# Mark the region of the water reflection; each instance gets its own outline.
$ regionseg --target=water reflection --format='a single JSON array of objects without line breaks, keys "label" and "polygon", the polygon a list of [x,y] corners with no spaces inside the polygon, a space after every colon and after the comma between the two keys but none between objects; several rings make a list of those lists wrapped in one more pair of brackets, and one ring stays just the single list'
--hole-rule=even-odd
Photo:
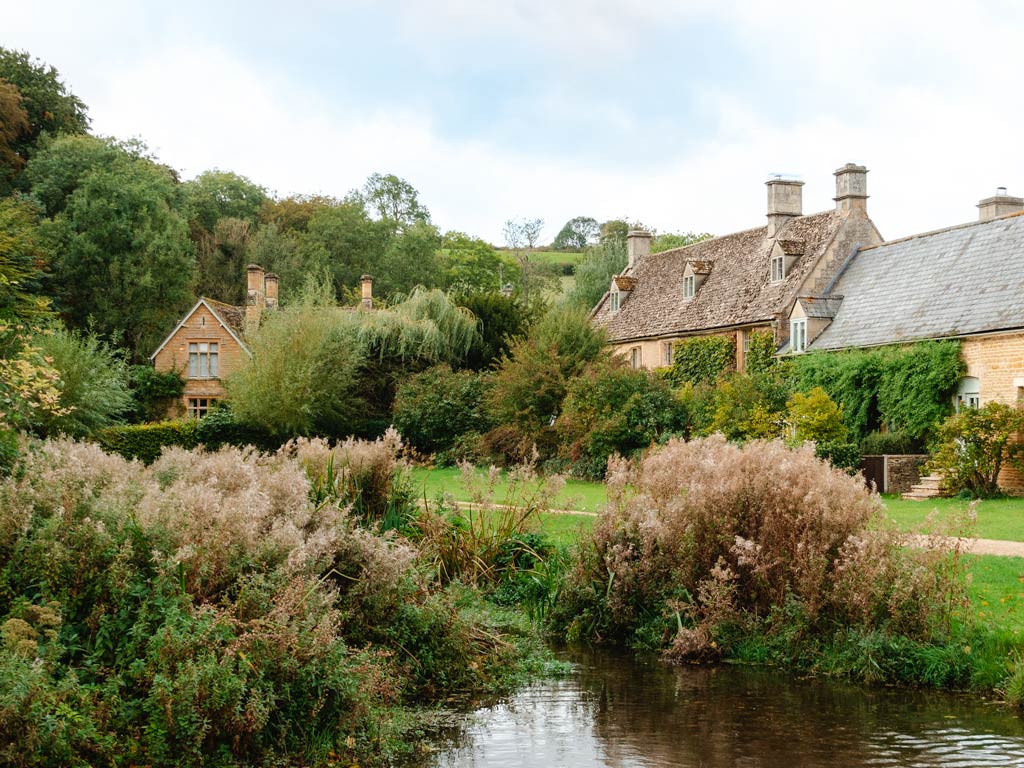
[{"label": "water reflection", "polygon": [[566,655],[579,666],[576,676],[531,687],[509,701],[476,713],[466,732],[466,741],[440,757],[439,766],[494,768],[535,766],[572,768],[653,766],[791,768],[817,765],[838,768],[860,766],[1024,766],[1024,726],[1014,714],[970,697],[897,689],[870,690],[823,681],[795,681],[771,671],[726,667],[671,668],[617,654],[577,651]]}]

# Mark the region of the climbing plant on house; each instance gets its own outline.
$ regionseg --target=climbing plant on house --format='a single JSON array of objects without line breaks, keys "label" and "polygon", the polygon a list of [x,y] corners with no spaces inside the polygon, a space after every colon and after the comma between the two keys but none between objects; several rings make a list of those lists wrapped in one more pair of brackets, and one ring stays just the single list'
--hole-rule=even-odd
[{"label": "climbing plant on house", "polygon": [[685,339],[674,343],[673,363],[668,372],[669,379],[676,385],[709,383],[715,381],[720,375],[734,368],[735,354],[735,342],[732,336],[711,335]]}]

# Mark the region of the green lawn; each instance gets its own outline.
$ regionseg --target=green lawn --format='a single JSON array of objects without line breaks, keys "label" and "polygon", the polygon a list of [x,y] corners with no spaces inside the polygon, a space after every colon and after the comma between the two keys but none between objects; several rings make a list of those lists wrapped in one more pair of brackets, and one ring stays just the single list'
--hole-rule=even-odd
[{"label": "green lawn", "polygon": [[1024,558],[989,555],[968,555],[967,559],[971,580],[969,591],[973,618],[980,624],[986,624],[1024,636]]},{"label": "green lawn", "polygon": [[[979,501],[975,508],[977,519],[973,534],[980,538],[1016,541],[1024,541],[1024,497]],[[888,515],[903,531],[922,527],[928,515],[935,511],[938,521],[949,520],[967,509],[969,502],[957,499],[937,499],[926,501],[909,501],[888,494],[884,498]]]},{"label": "green lawn", "polygon": [[[460,469],[452,467],[431,469],[414,468],[412,474],[417,490],[417,495],[421,498],[425,495],[429,501],[444,493],[450,494],[457,501],[470,501],[470,495],[463,485]],[[554,502],[557,508],[589,512],[599,512],[607,500],[604,484],[569,479],[565,486]],[[495,488],[495,503],[503,503],[507,501],[508,486],[503,474]],[[477,476],[482,479],[486,477],[486,470],[477,468]]]}]

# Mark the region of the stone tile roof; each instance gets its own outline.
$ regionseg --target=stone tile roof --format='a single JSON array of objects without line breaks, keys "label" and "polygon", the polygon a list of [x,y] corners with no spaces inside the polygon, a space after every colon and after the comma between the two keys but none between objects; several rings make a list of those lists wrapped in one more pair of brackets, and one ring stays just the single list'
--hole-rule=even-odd
[{"label": "stone tile roof", "polygon": [[219,318],[222,322],[240,337],[242,337],[244,332],[245,308],[231,305],[205,297],[201,298]]},{"label": "stone tile roof", "polygon": [[[786,279],[776,284],[769,283],[769,256],[775,241],[768,238],[765,226],[703,241],[687,246],[644,257],[625,273],[637,278],[636,286],[617,313],[612,313],[608,294],[604,296],[592,312],[594,322],[605,327],[612,342],[673,335],[771,321],[776,313],[787,312],[801,283],[819,260],[842,223],[842,214],[833,210],[791,219],[778,231],[776,239],[784,243],[783,247],[801,253],[789,267]],[[682,277],[688,262],[701,262],[708,275],[693,299],[683,300]]]},{"label": "stone tile roof", "polygon": [[1024,214],[1014,214],[1006,217],[949,228],[861,249],[835,282],[833,293],[844,297],[834,320],[808,348],[818,350],[861,347],[908,341],[957,336],[1024,327]]}]

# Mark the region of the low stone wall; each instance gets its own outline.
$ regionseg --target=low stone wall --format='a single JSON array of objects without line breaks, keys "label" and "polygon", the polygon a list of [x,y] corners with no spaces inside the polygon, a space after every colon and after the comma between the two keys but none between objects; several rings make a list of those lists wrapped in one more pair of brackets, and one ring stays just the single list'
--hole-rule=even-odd
[{"label": "low stone wall", "polygon": [[905,455],[864,456],[863,459],[881,459],[883,466],[883,479],[877,490],[881,493],[903,493],[910,490],[912,486],[918,483],[920,479],[923,465],[928,459],[927,455],[912,455]]}]

